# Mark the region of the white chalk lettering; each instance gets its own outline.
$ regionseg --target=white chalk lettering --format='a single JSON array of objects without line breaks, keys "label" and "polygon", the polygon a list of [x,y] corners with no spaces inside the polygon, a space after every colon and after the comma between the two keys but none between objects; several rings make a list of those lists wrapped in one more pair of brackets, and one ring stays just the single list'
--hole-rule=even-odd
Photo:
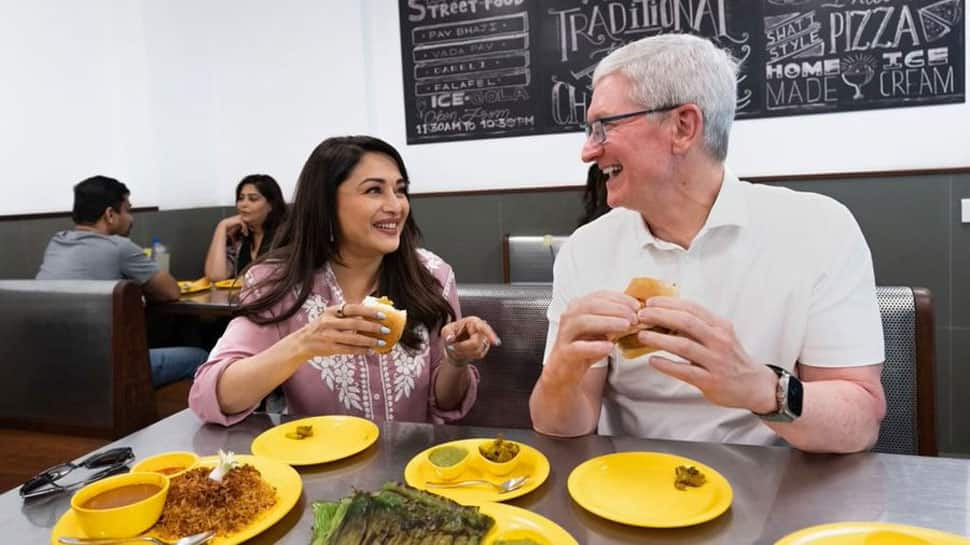
[{"label": "white chalk lettering", "polygon": [[[829,17],[830,24],[829,51],[867,51],[875,49],[898,49],[907,35],[910,41],[906,45],[917,47],[921,44],[916,25],[909,6],[905,4],[899,7],[887,6],[864,10],[850,10],[842,12],[830,12]],[[895,20],[895,30],[890,40],[886,32],[892,25]]]},{"label": "white chalk lettering", "polygon": [[569,60],[570,55],[579,52],[583,44],[602,45],[608,42],[626,42],[631,40],[623,35],[630,34],[640,38],[646,29],[670,32],[682,32],[689,31],[726,38],[735,43],[743,43],[748,39],[731,36],[727,29],[726,0],[632,0],[627,3],[616,1],[603,2],[560,10],[549,8],[548,13],[556,18],[560,53],[560,60],[564,62]]},{"label": "white chalk lettering", "polygon": [[880,91],[884,97],[917,97],[944,96],[955,92],[955,83],[953,67],[949,66],[942,68],[934,66],[927,68],[918,68],[887,71],[880,74]]},{"label": "white chalk lettering", "polygon": [[781,109],[787,107],[831,103],[838,102],[838,88],[833,77],[811,77],[797,80],[783,80],[774,82],[768,81],[766,87],[766,105],[768,109]]},{"label": "white chalk lettering", "polygon": [[[432,19],[437,19],[459,14],[472,13],[476,13],[480,0],[459,0],[428,5],[424,0],[408,0],[408,8],[414,12],[409,14],[408,19],[412,22],[422,22],[428,15]],[[488,1],[486,1],[485,9],[488,9]],[[512,2],[517,0],[506,0]]]},{"label": "white chalk lettering", "polygon": [[907,68],[919,68],[929,65],[945,65],[949,64],[949,51],[948,47],[942,47],[938,48],[932,48],[925,50],[915,50],[907,52],[899,51],[886,52],[882,53],[883,62],[882,69],[889,70]]},{"label": "white chalk lettering", "polygon": [[585,118],[585,112],[588,106],[588,97],[586,91],[578,89],[577,87],[568,83],[557,81],[552,88],[552,114],[554,122],[558,125],[573,125],[582,122]]},{"label": "white chalk lettering", "polygon": [[839,74],[839,59],[825,59],[810,62],[805,60],[800,63],[770,64],[766,65],[766,80],[787,78],[791,79],[805,77],[831,76]]}]

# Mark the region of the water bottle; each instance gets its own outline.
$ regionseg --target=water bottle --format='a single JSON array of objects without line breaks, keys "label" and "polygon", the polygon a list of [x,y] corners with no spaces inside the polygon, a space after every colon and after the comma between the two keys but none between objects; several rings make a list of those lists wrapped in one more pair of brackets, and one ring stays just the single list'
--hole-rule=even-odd
[{"label": "water bottle", "polygon": [[158,263],[160,271],[169,272],[170,259],[170,255],[166,247],[163,245],[158,237],[154,237],[152,240],[152,258]]}]

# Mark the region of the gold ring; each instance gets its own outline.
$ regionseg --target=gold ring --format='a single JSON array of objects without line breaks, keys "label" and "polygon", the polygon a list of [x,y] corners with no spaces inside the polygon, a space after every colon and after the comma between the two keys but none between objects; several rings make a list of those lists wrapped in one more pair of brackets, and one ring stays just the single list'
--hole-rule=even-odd
[{"label": "gold ring", "polygon": [[346,305],[346,303],[342,303],[335,313],[338,318],[345,318],[344,309]]}]

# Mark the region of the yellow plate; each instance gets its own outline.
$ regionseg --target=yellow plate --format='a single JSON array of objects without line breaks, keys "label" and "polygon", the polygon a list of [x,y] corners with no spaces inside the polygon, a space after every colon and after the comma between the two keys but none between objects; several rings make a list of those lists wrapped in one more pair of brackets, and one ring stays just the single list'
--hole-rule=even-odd
[{"label": "yellow plate", "polygon": [[[240,463],[253,465],[261,474],[262,479],[277,489],[277,503],[238,532],[222,537],[216,537],[207,542],[206,545],[235,545],[247,541],[270,527],[286,515],[298,501],[302,492],[302,478],[292,467],[274,460],[248,455],[236,455]],[[54,545],[59,545],[58,538],[63,537],[87,537],[78,523],[73,510],[68,510],[58,521],[52,530],[50,542]],[[218,457],[211,456],[200,459],[199,465],[214,465]],[[149,536],[154,535],[150,530],[142,535]]]},{"label": "yellow plate", "polygon": [[926,528],[891,523],[873,522],[841,522],[810,527],[790,534],[777,541],[775,545],[853,545],[858,544],[877,545],[970,545],[970,538]]},{"label": "yellow plate", "polygon": [[[262,433],[253,440],[251,447],[253,454],[270,458],[295,466],[325,463],[345,458],[363,451],[375,442],[379,436],[379,428],[371,421],[358,417],[342,415],[327,415],[291,421],[274,427]],[[313,435],[302,439],[287,438],[285,434],[295,432],[297,426],[312,426]]]},{"label": "yellow plate", "polygon": [[491,545],[499,540],[530,539],[539,545],[578,545],[577,541],[566,531],[557,524],[546,518],[518,507],[497,503],[484,503],[479,506],[479,511],[496,519],[496,524],[484,537],[481,545]]},{"label": "yellow plate", "polygon": [[[583,508],[606,519],[634,526],[664,528],[688,526],[708,521],[722,514],[731,505],[733,494],[730,484],[722,475],[710,467],[690,459],[669,454],[649,452],[628,452],[600,456],[587,461],[575,468],[568,477],[567,486],[571,497]],[[674,487],[675,470],[678,465],[694,466],[706,476],[706,484],[681,490]]]},{"label": "yellow plate", "polygon": [[184,295],[204,291],[210,289],[212,284],[207,277],[203,277],[193,281],[180,281],[177,283],[180,290],[180,294]]},{"label": "yellow plate", "polygon": [[229,289],[240,288],[242,285],[242,278],[236,278],[234,279],[228,279],[215,282],[214,285],[216,288],[225,289]]},{"label": "yellow plate", "polygon": [[[476,452],[479,444],[495,438],[486,439],[466,439],[435,445],[413,457],[405,467],[404,478],[410,486],[447,497],[465,505],[474,505],[490,502],[504,501],[524,495],[539,487],[548,477],[550,470],[549,461],[540,451],[524,443],[516,441],[521,447],[519,464],[510,474],[499,477],[488,473],[479,465]],[[427,458],[428,451],[445,445],[457,446],[467,449],[472,457],[465,469],[454,481],[485,479],[498,483],[513,477],[527,475],[531,478],[524,486],[511,492],[501,494],[494,488],[487,485],[451,488],[430,488],[425,483],[440,481]]]}]

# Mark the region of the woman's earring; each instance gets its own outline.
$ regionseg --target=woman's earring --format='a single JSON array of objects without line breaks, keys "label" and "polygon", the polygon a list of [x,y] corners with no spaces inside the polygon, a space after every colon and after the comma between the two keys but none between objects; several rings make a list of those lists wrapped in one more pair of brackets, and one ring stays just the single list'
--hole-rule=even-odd
[{"label": "woman's earring", "polygon": [[335,240],[333,227],[332,220],[329,225],[330,229],[329,240],[332,244]]}]

